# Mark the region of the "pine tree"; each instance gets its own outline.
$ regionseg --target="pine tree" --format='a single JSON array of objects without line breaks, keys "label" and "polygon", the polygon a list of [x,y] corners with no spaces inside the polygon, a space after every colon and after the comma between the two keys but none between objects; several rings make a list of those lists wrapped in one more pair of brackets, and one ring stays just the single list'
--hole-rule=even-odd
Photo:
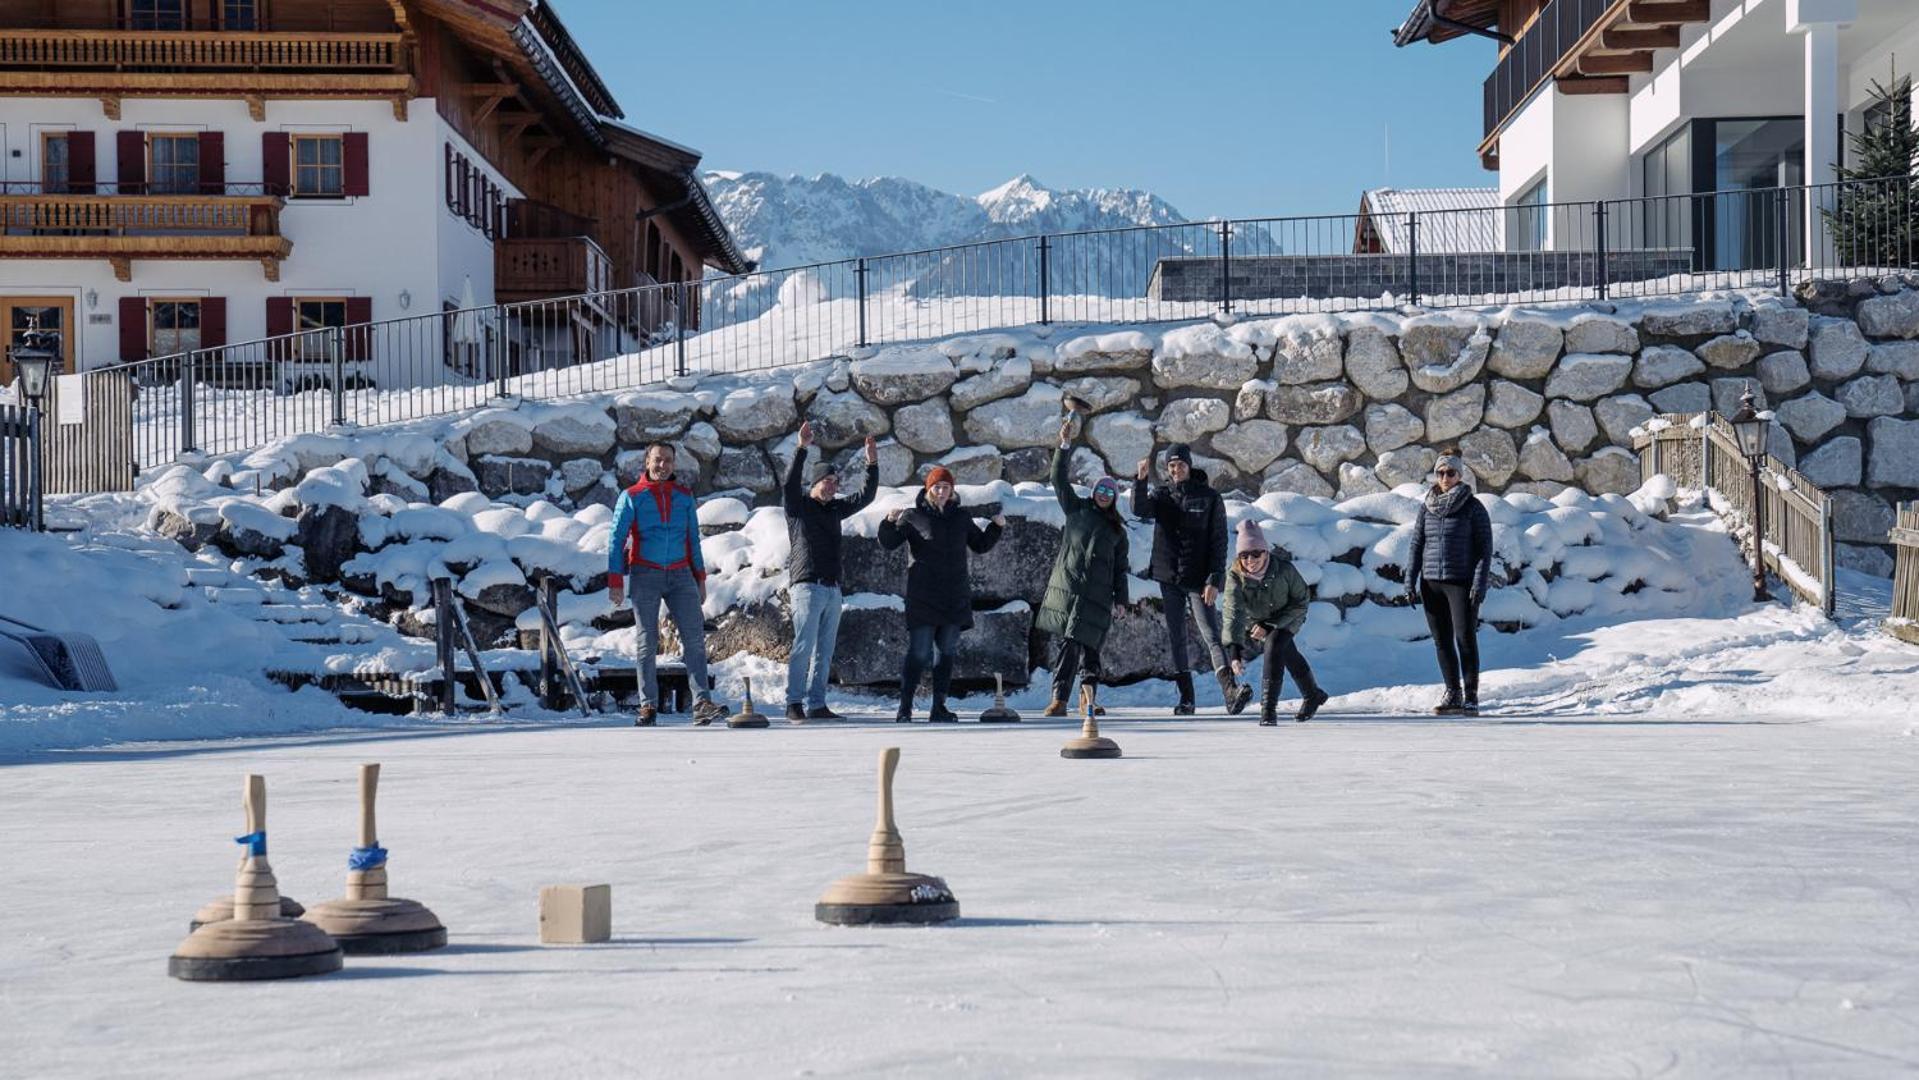
[{"label": "pine tree", "polygon": [[1848,133],[1849,157],[1855,164],[1837,167],[1840,184],[1836,197],[1821,198],[1821,214],[1831,232],[1837,253],[1847,267],[1912,267],[1919,252],[1919,129],[1914,126],[1911,79],[1898,80],[1890,90],[1875,80],[1871,90],[1879,117],[1857,132]]}]

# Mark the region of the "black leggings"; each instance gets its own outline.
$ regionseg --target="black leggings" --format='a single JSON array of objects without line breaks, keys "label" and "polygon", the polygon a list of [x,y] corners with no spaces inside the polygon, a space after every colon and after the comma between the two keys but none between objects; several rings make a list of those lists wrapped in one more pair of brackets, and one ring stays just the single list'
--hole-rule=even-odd
[{"label": "black leggings", "polygon": [[1434,581],[1421,579],[1420,593],[1442,674],[1449,690],[1457,691],[1461,688],[1462,667],[1465,687],[1476,692],[1479,676],[1479,659],[1476,634],[1478,617],[1477,608],[1471,601],[1471,584],[1464,582]]},{"label": "black leggings", "polygon": [[1291,674],[1303,697],[1311,696],[1318,688],[1311,668],[1296,646],[1293,633],[1284,631],[1276,631],[1268,634],[1264,643],[1264,654],[1262,697],[1262,719],[1274,719],[1283,674]]},{"label": "black leggings", "polygon": [[1101,672],[1101,659],[1098,651],[1070,638],[1060,637],[1055,640],[1052,694],[1053,700],[1068,701],[1074,679],[1077,674],[1082,685],[1097,686]]}]

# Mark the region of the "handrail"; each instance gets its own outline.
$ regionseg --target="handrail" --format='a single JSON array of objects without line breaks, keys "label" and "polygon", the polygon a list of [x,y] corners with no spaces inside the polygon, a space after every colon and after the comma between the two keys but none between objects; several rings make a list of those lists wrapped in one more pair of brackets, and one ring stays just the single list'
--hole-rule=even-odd
[{"label": "handrail", "polygon": [[1895,567],[1892,606],[1885,627],[1892,635],[1912,644],[1919,645],[1919,502],[1901,504],[1897,509],[1894,527],[1889,538],[1895,549]]},{"label": "handrail", "polygon": [[0,67],[109,67],[117,69],[169,68],[255,69],[356,68],[398,69],[404,57],[402,33],[385,33],[91,30],[40,30],[0,29]]}]

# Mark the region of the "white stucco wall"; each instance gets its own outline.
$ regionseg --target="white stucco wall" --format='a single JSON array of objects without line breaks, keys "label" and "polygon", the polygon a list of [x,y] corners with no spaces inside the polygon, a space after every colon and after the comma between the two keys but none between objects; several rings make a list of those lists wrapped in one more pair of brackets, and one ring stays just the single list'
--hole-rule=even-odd
[{"label": "white stucco wall", "polygon": [[[0,160],[6,180],[38,180],[39,131],[50,126],[95,132],[97,178],[107,184],[117,177],[116,132],[129,129],[225,132],[226,180],[235,184],[262,180],[262,132],[361,131],[368,135],[369,195],[325,201],[290,200],[281,214],[281,229],[294,245],[277,282],[267,281],[260,262],[249,260],[135,260],[130,282],[119,282],[105,260],[0,260],[0,295],[56,295],[76,298],[76,364],[85,368],[119,362],[118,301],[125,296],[221,296],[228,299],[228,342],[246,342],[266,335],[266,298],[307,295],[370,297],[374,320],[436,312],[449,279],[457,281],[471,268],[480,300],[492,300],[491,244],[446,211],[442,189],[444,125],[429,101],[414,101],[402,123],[385,101],[269,101],[264,122],[253,121],[242,101],[124,99],[120,121],[106,119],[97,99],[0,99]],[[442,236],[449,221],[472,238]],[[99,299],[90,310],[83,299],[90,289]],[[411,305],[401,309],[403,291]]]}]

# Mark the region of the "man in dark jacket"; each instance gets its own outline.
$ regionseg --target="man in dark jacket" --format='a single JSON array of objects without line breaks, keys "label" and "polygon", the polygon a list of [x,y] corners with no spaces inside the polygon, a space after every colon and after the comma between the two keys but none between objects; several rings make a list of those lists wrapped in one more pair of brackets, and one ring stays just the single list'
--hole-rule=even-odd
[{"label": "man in dark jacket", "polygon": [[841,499],[838,474],[827,470],[807,491],[802,486],[807,451],[816,437],[809,421],[799,427],[798,443],[781,490],[790,543],[786,567],[788,597],[795,637],[788,666],[786,718],[793,721],[842,719],[826,705],[826,693],[841,612],[841,537],[843,520],[872,503],[878,484],[878,455],[874,438],[865,439],[865,479],[859,494]]},{"label": "man in dark jacket", "polygon": [[1195,694],[1190,665],[1187,627],[1189,615],[1196,624],[1229,713],[1238,714],[1251,698],[1251,688],[1238,688],[1223,647],[1217,604],[1226,572],[1227,528],[1223,498],[1209,484],[1205,472],[1193,470],[1190,446],[1176,442],[1166,452],[1165,469],[1169,483],[1149,490],[1150,457],[1139,462],[1133,489],[1133,509],[1138,518],[1155,524],[1150,573],[1160,588],[1179,696],[1174,715],[1192,715],[1195,711]]},{"label": "man in dark jacket", "polygon": [[897,722],[910,722],[913,698],[927,666],[932,666],[933,702],[927,720],[937,723],[957,722],[958,718],[946,705],[960,633],[973,625],[968,552],[984,554],[996,544],[1006,523],[1003,515],[996,515],[985,529],[979,528],[970,511],[959,504],[950,470],[937,466],[928,472],[923,489],[911,510],[894,510],[880,526],[878,540],[887,550],[906,544],[910,550],[904,615],[909,632],[909,646],[903,662]]},{"label": "man in dark jacket", "polygon": [[1429,489],[1415,523],[1406,571],[1408,600],[1424,606],[1446,688],[1445,696],[1433,712],[1443,715],[1477,715],[1479,664],[1476,636],[1478,610],[1488,591],[1493,545],[1490,518],[1465,479],[1465,468],[1457,450],[1448,448],[1436,462],[1433,487]]}]

